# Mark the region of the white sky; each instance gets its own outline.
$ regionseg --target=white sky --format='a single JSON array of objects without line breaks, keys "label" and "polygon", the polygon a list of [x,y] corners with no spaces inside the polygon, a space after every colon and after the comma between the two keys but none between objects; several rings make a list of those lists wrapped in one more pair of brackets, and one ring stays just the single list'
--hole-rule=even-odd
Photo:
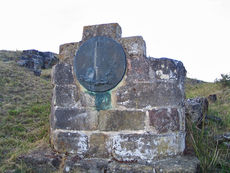
[{"label": "white sky", "polygon": [[188,72],[187,76],[207,81],[214,81],[214,79],[219,78],[221,73],[230,73],[230,0],[35,0],[0,0],[0,49],[14,50],[37,49],[43,51],[50,51],[58,53],[60,44],[71,42],[76,42],[81,40],[83,26],[97,24],[118,22],[122,28],[122,33],[123,37],[140,35],[145,39],[147,46],[147,55],[154,57],[166,57],[181,60],[184,64]]}]

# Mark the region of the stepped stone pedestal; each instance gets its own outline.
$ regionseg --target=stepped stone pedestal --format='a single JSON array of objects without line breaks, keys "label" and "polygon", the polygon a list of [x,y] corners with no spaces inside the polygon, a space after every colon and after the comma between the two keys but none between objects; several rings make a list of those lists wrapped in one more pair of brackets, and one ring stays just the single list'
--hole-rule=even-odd
[{"label": "stepped stone pedestal", "polygon": [[[121,28],[117,23],[112,24],[108,24],[88,26],[84,27],[82,40],[78,42],[64,44],[60,46],[60,61],[57,65],[53,67],[52,76],[52,80],[54,87],[53,91],[52,108],[50,119],[51,128],[50,133],[51,142],[55,150],[61,153],[66,153],[69,157],[76,158],[67,162],[64,169],[65,172],[73,171],[86,172],[93,169],[99,172],[107,171],[114,172],[155,172],[160,166],[162,162],[167,168],[167,162],[172,164],[175,158],[180,158],[183,164],[177,163],[177,168],[171,167],[176,173],[187,169],[183,166],[187,164],[191,167],[186,172],[195,172],[198,163],[195,158],[183,159],[183,152],[185,148],[185,116],[184,101],[185,97],[184,88],[184,80],[186,75],[186,71],[181,61],[164,58],[157,59],[150,57],[146,57],[146,46],[145,42],[141,36],[127,37],[121,37]],[[104,91],[96,91],[88,89],[84,86],[82,80],[93,88],[99,85],[108,85],[100,81],[96,81],[99,66],[95,65],[97,60],[95,58],[104,58],[103,55],[94,55],[101,51],[97,46],[94,50],[84,50],[83,54],[86,56],[92,52],[94,64],[93,71],[79,78],[77,66],[81,67],[81,62],[78,56],[83,52],[79,53],[84,46],[88,46],[93,39],[106,39],[116,44],[121,46],[125,54],[124,74],[119,82],[111,89]],[[99,62],[114,61],[106,58]],[[117,74],[115,68],[111,73]],[[117,70],[122,70],[119,65]]]}]

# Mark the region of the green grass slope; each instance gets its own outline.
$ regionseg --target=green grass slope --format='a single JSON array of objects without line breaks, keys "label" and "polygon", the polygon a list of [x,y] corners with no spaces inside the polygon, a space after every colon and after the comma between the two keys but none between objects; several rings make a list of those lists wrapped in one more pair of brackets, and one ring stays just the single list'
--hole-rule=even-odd
[{"label": "green grass slope", "polygon": [[40,142],[47,141],[48,139],[50,104],[52,90],[52,86],[49,78],[50,70],[43,71],[42,77],[38,77],[34,76],[33,72],[16,64],[17,57],[21,55],[20,51],[12,52],[14,51],[0,51],[0,172],[4,172],[7,170],[12,169],[16,171],[21,169],[23,165],[16,163],[16,158],[22,153],[26,152]]}]

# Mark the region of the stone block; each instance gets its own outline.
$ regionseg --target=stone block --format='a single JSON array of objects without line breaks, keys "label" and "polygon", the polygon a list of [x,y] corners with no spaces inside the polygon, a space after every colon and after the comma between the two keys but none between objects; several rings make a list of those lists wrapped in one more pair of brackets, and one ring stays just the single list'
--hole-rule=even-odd
[{"label": "stone block", "polygon": [[59,60],[62,62],[64,62],[72,65],[73,64],[73,60],[77,50],[78,50],[79,46],[80,46],[80,42],[75,42],[71,43],[67,43],[62,45],[60,45],[59,50]]},{"label": "stone block", "polygon": [[66,107],[72,107],[76,106],[76,102],[79,100],[78,91],[77,87],[74,85],[58,85],[54,87],[53,98],[53,102],[55,106]]},{"label": "stone block", "polygon": [[201,173],[200,165],[200,161],[195,157],[191,156],[178,156],[176,157],[164,160],[158,162],[154,165],[155,169],[155,172],[164,173]]},{"label": "stone block", "polygon": [[52,83],[58,85],[65,85],[72,84],[74,83],[73,72],[72,74],[72,69],[71,65],[64,63],[59,63],[54,66],[53,65],[52,72]]},{"label": "stone block", "polygon": [[128,58],[144,58],[146,55],[146,44],[143,38],[144,37],[138,36],[132,36],[134,37],[129,37],[118,39],[118,40],[122,45],[126,52],[128,56]]},{"label": "stone block", "polygon": [[180,61],[175,60],[166,58],[156,58],[148,57],[149,67],[149,74],[150,80],[157,80],[155,79],[162,80],[176,80],[182,83],[183,84],[185,79],[186,73],[186,71],[184,67],[182,62]]},{"label": "stone block", "polygon": [[141,82],[150,81],[149,70],[149,64],[146,58],[145,57],[139,58],[140,57],[136,58],[128,58],[127,61],[127,73],[126,81],[132,83],[136,83]]},{"label": "stone block", "polygon": [[82,109],[74,108],[61,108],[59,107],[54,110],[51,116],[52,116],[51,119],[53,119],[52,128],[55,129],[74,130],[96,130],[98,125],[98,118],[97,111],[91,110]]},{"label": "stone block", "polygon": [[109,148],[110,148],[108,140],[109,139],[107,135],[102,133],[93,133],[90,137],[89,146],[90,146],[89,148],[88,157],[97,158],[109,158]]},{"label": "stone block", "polygon": [[149,162],[153,160],[157,160],[161,158],[165,158],[171,156],[179,155],[179,154],[183,153],[185,146],[185,133],[181,132],[177,133],[175,133],[164,135],[142,134],[121,134],[113,136],[113,144],[112,155],[116,160],[121,161],[141,161],[145,160],[145,161]]},{"label": "stone block", "polygon": [[79,132],[61,132],[55,131],[52,135],[52,140],[54,147],[54,149],[60,152],[64,153],[75,154],[80,157],[83,157],[86,153],[88,150],[88,137],[86,134]]},{"label": "stone block", "polygon": [[109,24],[94,25],[88,26],[84,26],[83,31],[82,41],[85,41],[95,36],[104,36],[109,37],[115,39],[120,38],[122,33],[121,28],[118,23],[111,23]]},{"label": "stone block", "polygon": [[175,108],[171,108],[165,109],[167,108],[163,108],[161,109],[154,109],[149,111],[149,125],[154,127],[155,129],[158,133],[167,133],[171,131],[179,131],[180,129],[180,115],[179,111]]},{"label": "stone block", "polygon": [[107,172],[112,173],[154,173],[154,169],[155,170],[153,166],[151,165],[147,165],[135,163],[124,163],[112,162],[108,165],[108,169]]},{"label": "stone block", "polygon": [[146,113],[141,111],[137,111],[119,110],[105,110],[99,112],[99,126],[98,128],[103,131],[110,131],[129,130],[144,130],[145,125],[145,121]]},{"label": "stone block", "polygon": [[125,84],[127,85],[122,86],[116,90],[117,104],[118,105],[123,106],[127,108],[136,108],[138,109],[155,107],[160,106],[160,107],[175,106],[181,105],[184,99],[184,93],[176,83],[172,82],[155,81],[157,82],[149,83],[135,83],[137,84],[129,83]]},{"label": "stone block", "polygon": [[64,166],[63,172],[66,173],[107,173],[107,168],[109,163],[108,160],[100,158],[101,159],[90,159],[78,160],[74,158],[70,159],[68,158]]}]

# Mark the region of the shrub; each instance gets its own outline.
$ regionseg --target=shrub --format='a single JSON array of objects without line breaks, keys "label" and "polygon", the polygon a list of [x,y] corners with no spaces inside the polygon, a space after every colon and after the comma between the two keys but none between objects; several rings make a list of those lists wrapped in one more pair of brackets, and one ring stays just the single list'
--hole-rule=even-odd
[{"label": "shrub", "polygon": [[221,78],[216,80],[216,82],[222,83],[221,84],[225,87],[226,87],[230,86],[230,74],[221,74]]}]

